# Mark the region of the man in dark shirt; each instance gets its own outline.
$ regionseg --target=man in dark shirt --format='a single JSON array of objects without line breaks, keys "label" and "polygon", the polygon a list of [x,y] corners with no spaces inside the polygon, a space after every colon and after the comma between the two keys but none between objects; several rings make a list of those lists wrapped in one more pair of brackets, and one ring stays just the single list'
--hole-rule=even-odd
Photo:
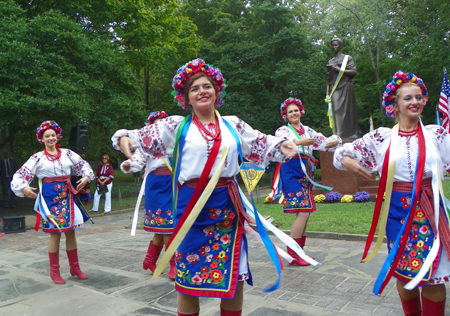
[{"label": "man in dark shirt", "polygon": [[15,208],[15,194],[11,190],[10,185],[13,176],[16,170],[16,164],[13,158],[9,156],[9,152],[4,152],[3,157],[1,161],[0,168],[1,180],[2,190],[3,204],[4,208]]}]

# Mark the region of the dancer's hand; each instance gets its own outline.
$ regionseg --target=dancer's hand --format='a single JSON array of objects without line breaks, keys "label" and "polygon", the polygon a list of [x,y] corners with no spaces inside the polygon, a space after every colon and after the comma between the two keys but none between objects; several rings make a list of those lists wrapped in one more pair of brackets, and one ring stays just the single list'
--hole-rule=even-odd
[{"label": "dancer's hand", "polygon": [[76,186],[77,191],[78,191],[84,188],[89,181],[89,177],[86,176],[80,179],[76,182],[77,184],[77,188]]},{"label": "dancer's hand", "polygon": [[296,147],[295,143],[291,141],[284,141],[281,143],[280,150],[285,156],[286,156],[290,158],[294,157],[297,154]]},{"label": "dancer's hand", "polygon": [[131,165],[129,161],[125,161],[122,165],[123,170],[128,171],[126,172],[130,171],[130,169]]},{"label": "dancer's hand", "polygon": [[340,140],[337,139],[327,142],[325,148],[327,149],[336,147],[339,143],[339,141]]},{"label": "dancer's hand", "polygon": [[317,143],[317,140],[314,138],[300,138],[302,139],[298,139],[294,140],[294,143],[298,146],[308,146],[313,145]]},{"label": "dancer's hand", "polygon": [[25,197],[33,199],[35,199],[37,198],[37,194],[34,192],[33,191],[33,190],[37,190],[37,188],[31,187],[27,187],[23,189],[22,192],[23,193]]},{"label": "dancer's hand", "polygon": [[358,176],[359,176],[364,179],[369,180],[371,179],[371,174],[365,169],[355,160],[347,156],[345,156],[342,161],[342,163],[347,170],[348,171],[353,173]]}]

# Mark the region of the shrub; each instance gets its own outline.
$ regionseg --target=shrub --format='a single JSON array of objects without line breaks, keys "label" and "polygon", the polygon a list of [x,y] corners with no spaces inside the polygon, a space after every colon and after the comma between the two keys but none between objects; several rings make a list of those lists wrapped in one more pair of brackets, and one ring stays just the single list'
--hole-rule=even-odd
[{"label": "shrub", "polygon": [[338,202],[341,200],[341,194],[337,192],[331,191],[325,195],[326,199],[326,201],[331,203]]},{"label": "shrub", "polygon": [[341,202],[344,203],[348,203],[353,201],[353,196],[351,195],[345,195],[341,198]]},{"label": "shrub", "polygon": [[321,203],[325,201],[326,199],[325,195],[321,194],[318,195],[317,194],[314,198],[314,201],[317,203]]},{"label": "shrub", "polygon": [[362,191],[361,192],[357,192],[355,195],[355,199],[353,199],[357,202],[366,202],[370,200],[370,196],[368,192]]}]

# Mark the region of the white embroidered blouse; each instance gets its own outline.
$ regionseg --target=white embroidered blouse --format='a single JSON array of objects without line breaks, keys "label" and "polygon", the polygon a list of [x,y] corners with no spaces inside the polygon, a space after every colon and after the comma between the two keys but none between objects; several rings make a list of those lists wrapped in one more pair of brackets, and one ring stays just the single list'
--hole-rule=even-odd
[{"label": "white embroidered blouse", "polygon": [[[115,149],[120,151],[119,142],[120,137],[127,136],[131,138],[137,146],[138,150],[135,150],[132,159],[128,160],[131,165],[130,172],[138,172],[146,162],[146,157],[157,159],[172,156],[175,144],[178,128],[184,117],[180,116],[170,116],[159,121],[158,123],[146,126],[139,130],[119,130],[112,136],[112,142]],[[243,121],[233,115],[224,117],[236,132],[240,140],[243,156],[260,168],[268,165],[270,161],[283,161],[290,160],[278,150],[284,139],[262,133],[253,129]],[[211,152],[213,141],[206,141],[196,126],[192,123],[186,135],[185,144],[183,148],[179,181],[186,181],[199,178]],[[222,135],[222,144],[210,174],[210,178],[215,171],[220,161],[224,145],[229,146],[228,154],[220,177],[234,177],[239,171],[239,155],[236,142],[231,133],[222,121],[219,121]]]},{"label": "white embroidered blouse", "polygon": [[[361,138],[356,140],[351,143],[346,143],[335,151],[333,164],[337,169],[346,170],[342,164],[342,160],[346,155],[357,161],[370,173],[377,171],[381,174],[384,159],[391,140],[391,128],[381,127],[366,134]],[[418,149],[418,141],[417,134],[413,136],[400,136],[398,148],[393,149],[403,154],[397,159],[394,180],[395,181],[412,182],[414,179]],[[435,125],[427,125],[424,130],[430,135],[436,149],[440,158],[441,172],[441,176],[443,179],[443,170],[450,171],[450,135],[441,126]],[[426,160],[424,172],[424,178],[429,178],[432,176],[430,151],[432,147],[426,143]]]},{"label": "white embroidered blouse", "polygon": [[21,168],[15,173],[11,182],[11,189],[18,197],[24,197],[22,190],[29,186],[35,176],[39,178],[69,176],[71,175],[71,169],[73,169],[75,174],[82,177],[87,176],[91,182],[95,178],[94,173],[89,163],[83,159],[76,153],[68,149],[61,148],[61,156],[58,160],[52,161],[48,160],[43,151],[33,154]]},{"label": "white embroidered blouse", "polygon": [[[340,137],[336,135],[333,135],[327,138],[322,134],[317,132],[311,128],[307,126],[303,125],[305,132],[303,135],[299,135],[300,139],[308,137],[309,138],[313,138],[317,140],[316,144],[309,146],[300,146],[300,152],[310,157],[313,157],[313,150],[326,151],[335,151],[336,148],[342,145],[342,141]],[[275,136],[288,140],[293,141],[296,139],[298,139],[294,132],[287,126],[282,126],[275,131]],[[339,144],[335,147],[327,149],[325,148],[327,143],[336,139],[339,140]]]}]

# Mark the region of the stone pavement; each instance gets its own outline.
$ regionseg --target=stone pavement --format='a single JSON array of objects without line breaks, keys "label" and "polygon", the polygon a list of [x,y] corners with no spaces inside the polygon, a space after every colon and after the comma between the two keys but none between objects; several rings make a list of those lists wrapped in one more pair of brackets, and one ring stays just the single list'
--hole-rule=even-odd
[{"label": "stone pavement", "polygon": [[[47,234],[37,233],[30,229],[24,233],[6,234],[0,240],[0,315],[5,316],[58,316],[163,315],[176,315],[176,295],[173,282],[167,278],[168,269],[154,281],[150,272],[142,270],[142,263],[152,234],[139,229],[134,237],[130,236],[130,220],[132,209],[94,217],[95,224],[87,222],[84,228],[77,229],[80,266],[89,277],[86,281],[70,276],[63,238],[61,245],[60,260],[62,276],[67,282],[63,285],[55,285],[48,275]],[[243,315],[261,316],[330,315],[402,315],[394,281],[390,282],[381,296],[371,294],[373,282],[386,255],[384,248],[370,263],[359,264],[365,242],[325,238],[346,236],[321,234],[315,238],[308,238],[306,250],[323,264],[318,267],[295,267],[286,265],[282,275],[281,289],[265,295],[261,290],[274,282],[275,270],[263,246],[249,238],[249,259],[255,287],[245,286]],[[219,316],[219,299],[200,299],[201,315]],[[27,218],[27,226],[32,224],[33,217]],[[280,242],[274,239],[275,243],[280,246]]]}]

